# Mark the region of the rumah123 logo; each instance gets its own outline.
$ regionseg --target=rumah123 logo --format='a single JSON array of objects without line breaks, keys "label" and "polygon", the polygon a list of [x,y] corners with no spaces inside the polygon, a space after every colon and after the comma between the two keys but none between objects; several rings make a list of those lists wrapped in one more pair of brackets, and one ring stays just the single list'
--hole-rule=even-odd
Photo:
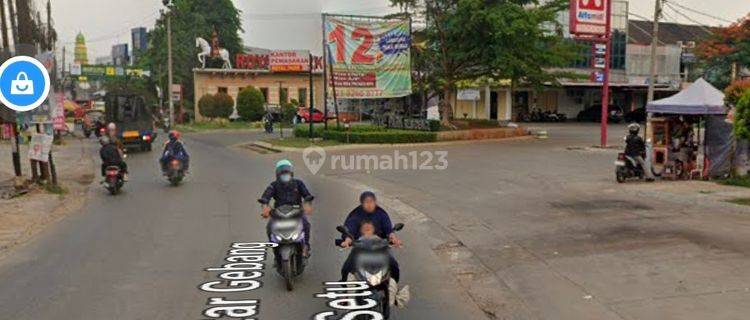
[{"label": "rumah123 logo", "polygon": [[593,10],[604,10],[605,0],[578,0],[580,9]]}]

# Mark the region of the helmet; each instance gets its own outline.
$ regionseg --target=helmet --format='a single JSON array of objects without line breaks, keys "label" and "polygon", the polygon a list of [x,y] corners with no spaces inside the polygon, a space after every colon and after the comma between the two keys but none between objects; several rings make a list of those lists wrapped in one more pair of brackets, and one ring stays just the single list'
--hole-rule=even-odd
[{"label": "helmet", "polygon": [[632,134],[638,134],[640,130],[640,125],[636,123],[631,123],[633,124],[628,125],[628,131]]},{"label": "helmet", "polygon": [[276,165],[275,169],[276,175],[280,175],[281,173],[288,172],[292,172],[293,170],[293,166],[292,162],[286,159],[284,159],[277,162]]},{"label": "helmet", "polygon": [[107,127],[108,130],[116,130],[116,124],[112,122],[110,122]]},{"label": "helmet", "polygon": [[181,133],[179,131],[175,130],[171,130],[169,133],[169,139],[172,140],[176,140],[180,139],[181,135]]}]

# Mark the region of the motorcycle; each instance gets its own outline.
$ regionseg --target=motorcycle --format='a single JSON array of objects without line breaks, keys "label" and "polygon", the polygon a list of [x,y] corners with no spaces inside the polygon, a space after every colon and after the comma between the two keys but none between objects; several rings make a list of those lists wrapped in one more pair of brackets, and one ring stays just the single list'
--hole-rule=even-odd
[{"label": "motorcycle", "polygon": [[172,186],[176,186],[180,184],[184,178],[185,174],[183,166],[183,162],[177,159],[173,159],[169,162],[167,172],[167,178]]},{"label": "motorcycle", "polygon": [[123,175],[119,167],[117,166],[108,166],[105,170],[105,179],[103,182],[105,188],[109,191],[111,195],[115,195],[119,193],[124,184]]},{"label": "motorcycle", "polygon": [[[390,313],[391,301],[396,297],[391,297],[391,276],[389,268],[390,255],[389,250],[390,242],[386,239],[376,238],[359,239],[354,241],[352,245],[352,252],[354,264],[354,272],[349,276],[359,281],[366,282],[372,295],[356,299],[361,300],[368,298],[378,303],[369,310],[382,314],[384,319],[389,319]],[[335,229],[345,236],[353,239],[353,237],[347,228],[343,226],[339,226]],[[398,223],[393,228],[394,233],[404,228],[404,224]],[[342,240],[337,238],[336,245],[341,246]],[[364,301],[358,301],[360,304]]]},{"label": "motorcycle", "polygon": [[265,117],[263,121],[265,132],[269,134],[273,133],[273,122],[269,119]]},{"label": "motorcycle", "polygon": [[642,167],[636,160],[631,157],[626,156],[625,153],[619,153],[616,162],[615,160],[616,170],[616,179],[618,183],[624,183],[626,180],[634,178],[643,179],[645,175],[644,169]]},{"label": "motorcycle", "polygon": [[277,272],[284,278],[287,290],[291,292],[294,288],[294,278],[302,274],[306,263],[306,259],[303,254],[303,250],[305,245],[305,237],[303,225],[303,217],[304,213],[301,206],[284,205],[274,208],[271,213],[270,230],[270,241],[278,245],[274,249],[275,265]]}]

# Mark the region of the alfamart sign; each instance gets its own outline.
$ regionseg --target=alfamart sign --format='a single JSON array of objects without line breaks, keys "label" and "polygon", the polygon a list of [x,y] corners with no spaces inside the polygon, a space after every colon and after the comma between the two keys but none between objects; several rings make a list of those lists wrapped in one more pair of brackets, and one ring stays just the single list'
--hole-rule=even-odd
[{"label": "alfamart sign", "polygon": [[330,83],[334,86],[338,97],[348,99],[379,98],[390,98],[406,96],[411,94],[411,80],[410,49],[411,41],[410,24],[408,20],[389,20],[373,18],[367,19],[361,19],[342,16],[325,16],[325,38],[327,62],[332,64],[333,73],[328,75]]},{"label": "alfamart sign", "polygon": [[608,0],[571,0],[570,7],[570,33],[576,35],[581,35],[606,36],[606,26],[609,7]]}]

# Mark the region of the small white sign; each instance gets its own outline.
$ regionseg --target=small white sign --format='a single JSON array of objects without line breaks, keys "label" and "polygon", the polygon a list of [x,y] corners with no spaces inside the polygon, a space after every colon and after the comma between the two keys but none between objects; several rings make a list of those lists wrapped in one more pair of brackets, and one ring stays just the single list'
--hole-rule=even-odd
[{"label": "small white sign", "polygon": [[70,74],[73,76],[80,76],[82,73],[82,68],[80,63],[73,63],[70,68]]},{"label": "small white sign", "polygon": [[30,143],[28,155],[29,159],[36,160],[42,162],[48,162],[49,157],[54,137],[51,135],[40,134],[36,134],[32,136]]},{"label": "small white sign", "polygon": [[467,101],[476,101],[480,99],[480,90],[478,89],[460,89],[457,94],[457,98],[458,100]]}]

